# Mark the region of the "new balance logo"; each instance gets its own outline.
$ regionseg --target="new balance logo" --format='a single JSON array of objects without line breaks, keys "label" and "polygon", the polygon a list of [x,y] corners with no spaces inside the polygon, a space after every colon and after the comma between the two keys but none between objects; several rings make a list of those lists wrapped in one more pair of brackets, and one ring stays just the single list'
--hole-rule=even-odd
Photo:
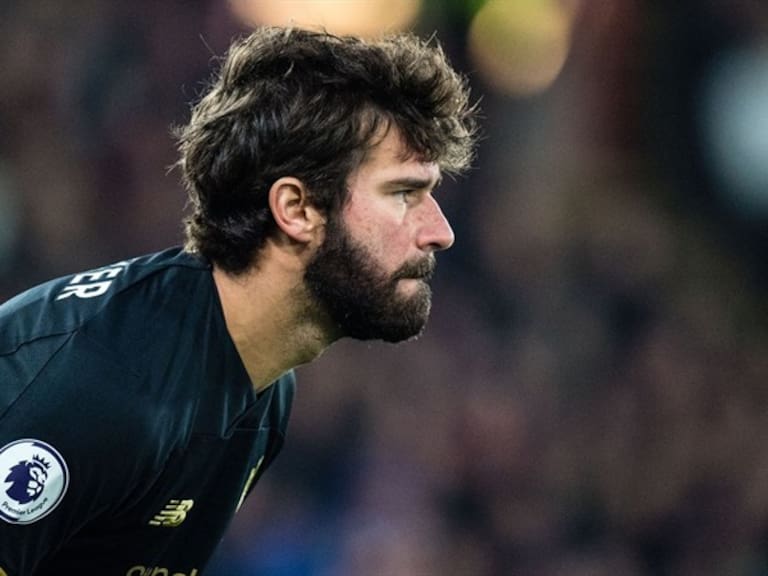
[{"label": "new balance logo", "polygon": [[171,499],[161,512],[156,515],[149,521],[149,525],[156,526],[175,527],[181,524],[186,518],[187,514],[194,504],[194,500],[190,499],[183,500]]}]

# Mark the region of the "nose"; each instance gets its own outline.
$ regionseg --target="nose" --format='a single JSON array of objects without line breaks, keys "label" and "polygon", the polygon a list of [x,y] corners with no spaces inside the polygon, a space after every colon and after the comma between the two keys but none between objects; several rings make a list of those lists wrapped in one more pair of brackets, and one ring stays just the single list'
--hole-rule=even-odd
[{"label": "nose", "polygon": [[417,240],[419,248],[426,251],[439,251],[448,249],[454,244],[455,238],[453,230],[435,198],[430,195],[424,205],[425,211]]}]

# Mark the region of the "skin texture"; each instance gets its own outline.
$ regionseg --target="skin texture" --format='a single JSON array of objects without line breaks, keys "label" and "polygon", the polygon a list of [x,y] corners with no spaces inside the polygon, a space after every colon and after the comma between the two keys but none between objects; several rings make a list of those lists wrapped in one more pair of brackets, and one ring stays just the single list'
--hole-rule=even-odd
[{"label": "skin texture", "polygon": [[391,126],[368,152],[366,158],[348,179],[349,197],[340,214],[330,218],[312,206],[303,182],[290,176],[278,179],[270,188],[270,207],[279,231],[267,241],[256,265],[243,274],[232,275],[214,267],[214,277],[229,331],[257,391],[266,388],[280,373],[312,360],[337,339],[347,336],[369,339],[402,340],[420,334],[429,313],[430,290],[426,282],[434,266],[434,253],[451,247],[455,237],[432,192],[441,179],[439,166],[408,155],[397,129]]}]

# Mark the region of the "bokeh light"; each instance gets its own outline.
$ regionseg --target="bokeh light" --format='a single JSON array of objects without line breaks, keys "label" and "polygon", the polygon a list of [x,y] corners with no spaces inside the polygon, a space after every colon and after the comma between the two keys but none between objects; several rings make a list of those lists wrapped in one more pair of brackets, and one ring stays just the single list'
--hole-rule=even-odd
[{"label": "bokeh light", "polygon": [[336,34],[353,34],[365,36],[375,36],[384,33],[407,29],[419,16],[422,0],[231,0],[232,9],[239,19],[249,25],[265,25],[292,26],[315,29],[322,28]]},{"label": "bokeh light", "polygon": [[744,216],[754,219],[762,219],[768,215],[768,45],[752,50],[739,49],[726,52],[717,59],[705,84],[701,118],[703,125],[706,149],[730,204]]},{"label": "bokeh light", "polygon": [[477,13],[470,28],[469,39],[470,54],[486,82],[505,93],[528,95],[537,93],[549,87],[563,68],[569,51],[574,9],[573,4],[556,0],[489,0]]}]

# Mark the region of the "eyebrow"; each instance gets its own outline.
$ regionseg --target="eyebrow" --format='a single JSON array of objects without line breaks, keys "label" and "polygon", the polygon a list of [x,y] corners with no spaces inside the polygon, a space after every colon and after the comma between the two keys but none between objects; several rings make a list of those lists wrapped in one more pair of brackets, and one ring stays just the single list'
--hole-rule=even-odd
[{"label": "eyebrow", "polygon": [[442,181],[442,176],[440,176],[436,179],[428,178],[409,177],[399,178],[385,182],[385,186],[393,188],[423,189],[430,188],[436,188]]}]

